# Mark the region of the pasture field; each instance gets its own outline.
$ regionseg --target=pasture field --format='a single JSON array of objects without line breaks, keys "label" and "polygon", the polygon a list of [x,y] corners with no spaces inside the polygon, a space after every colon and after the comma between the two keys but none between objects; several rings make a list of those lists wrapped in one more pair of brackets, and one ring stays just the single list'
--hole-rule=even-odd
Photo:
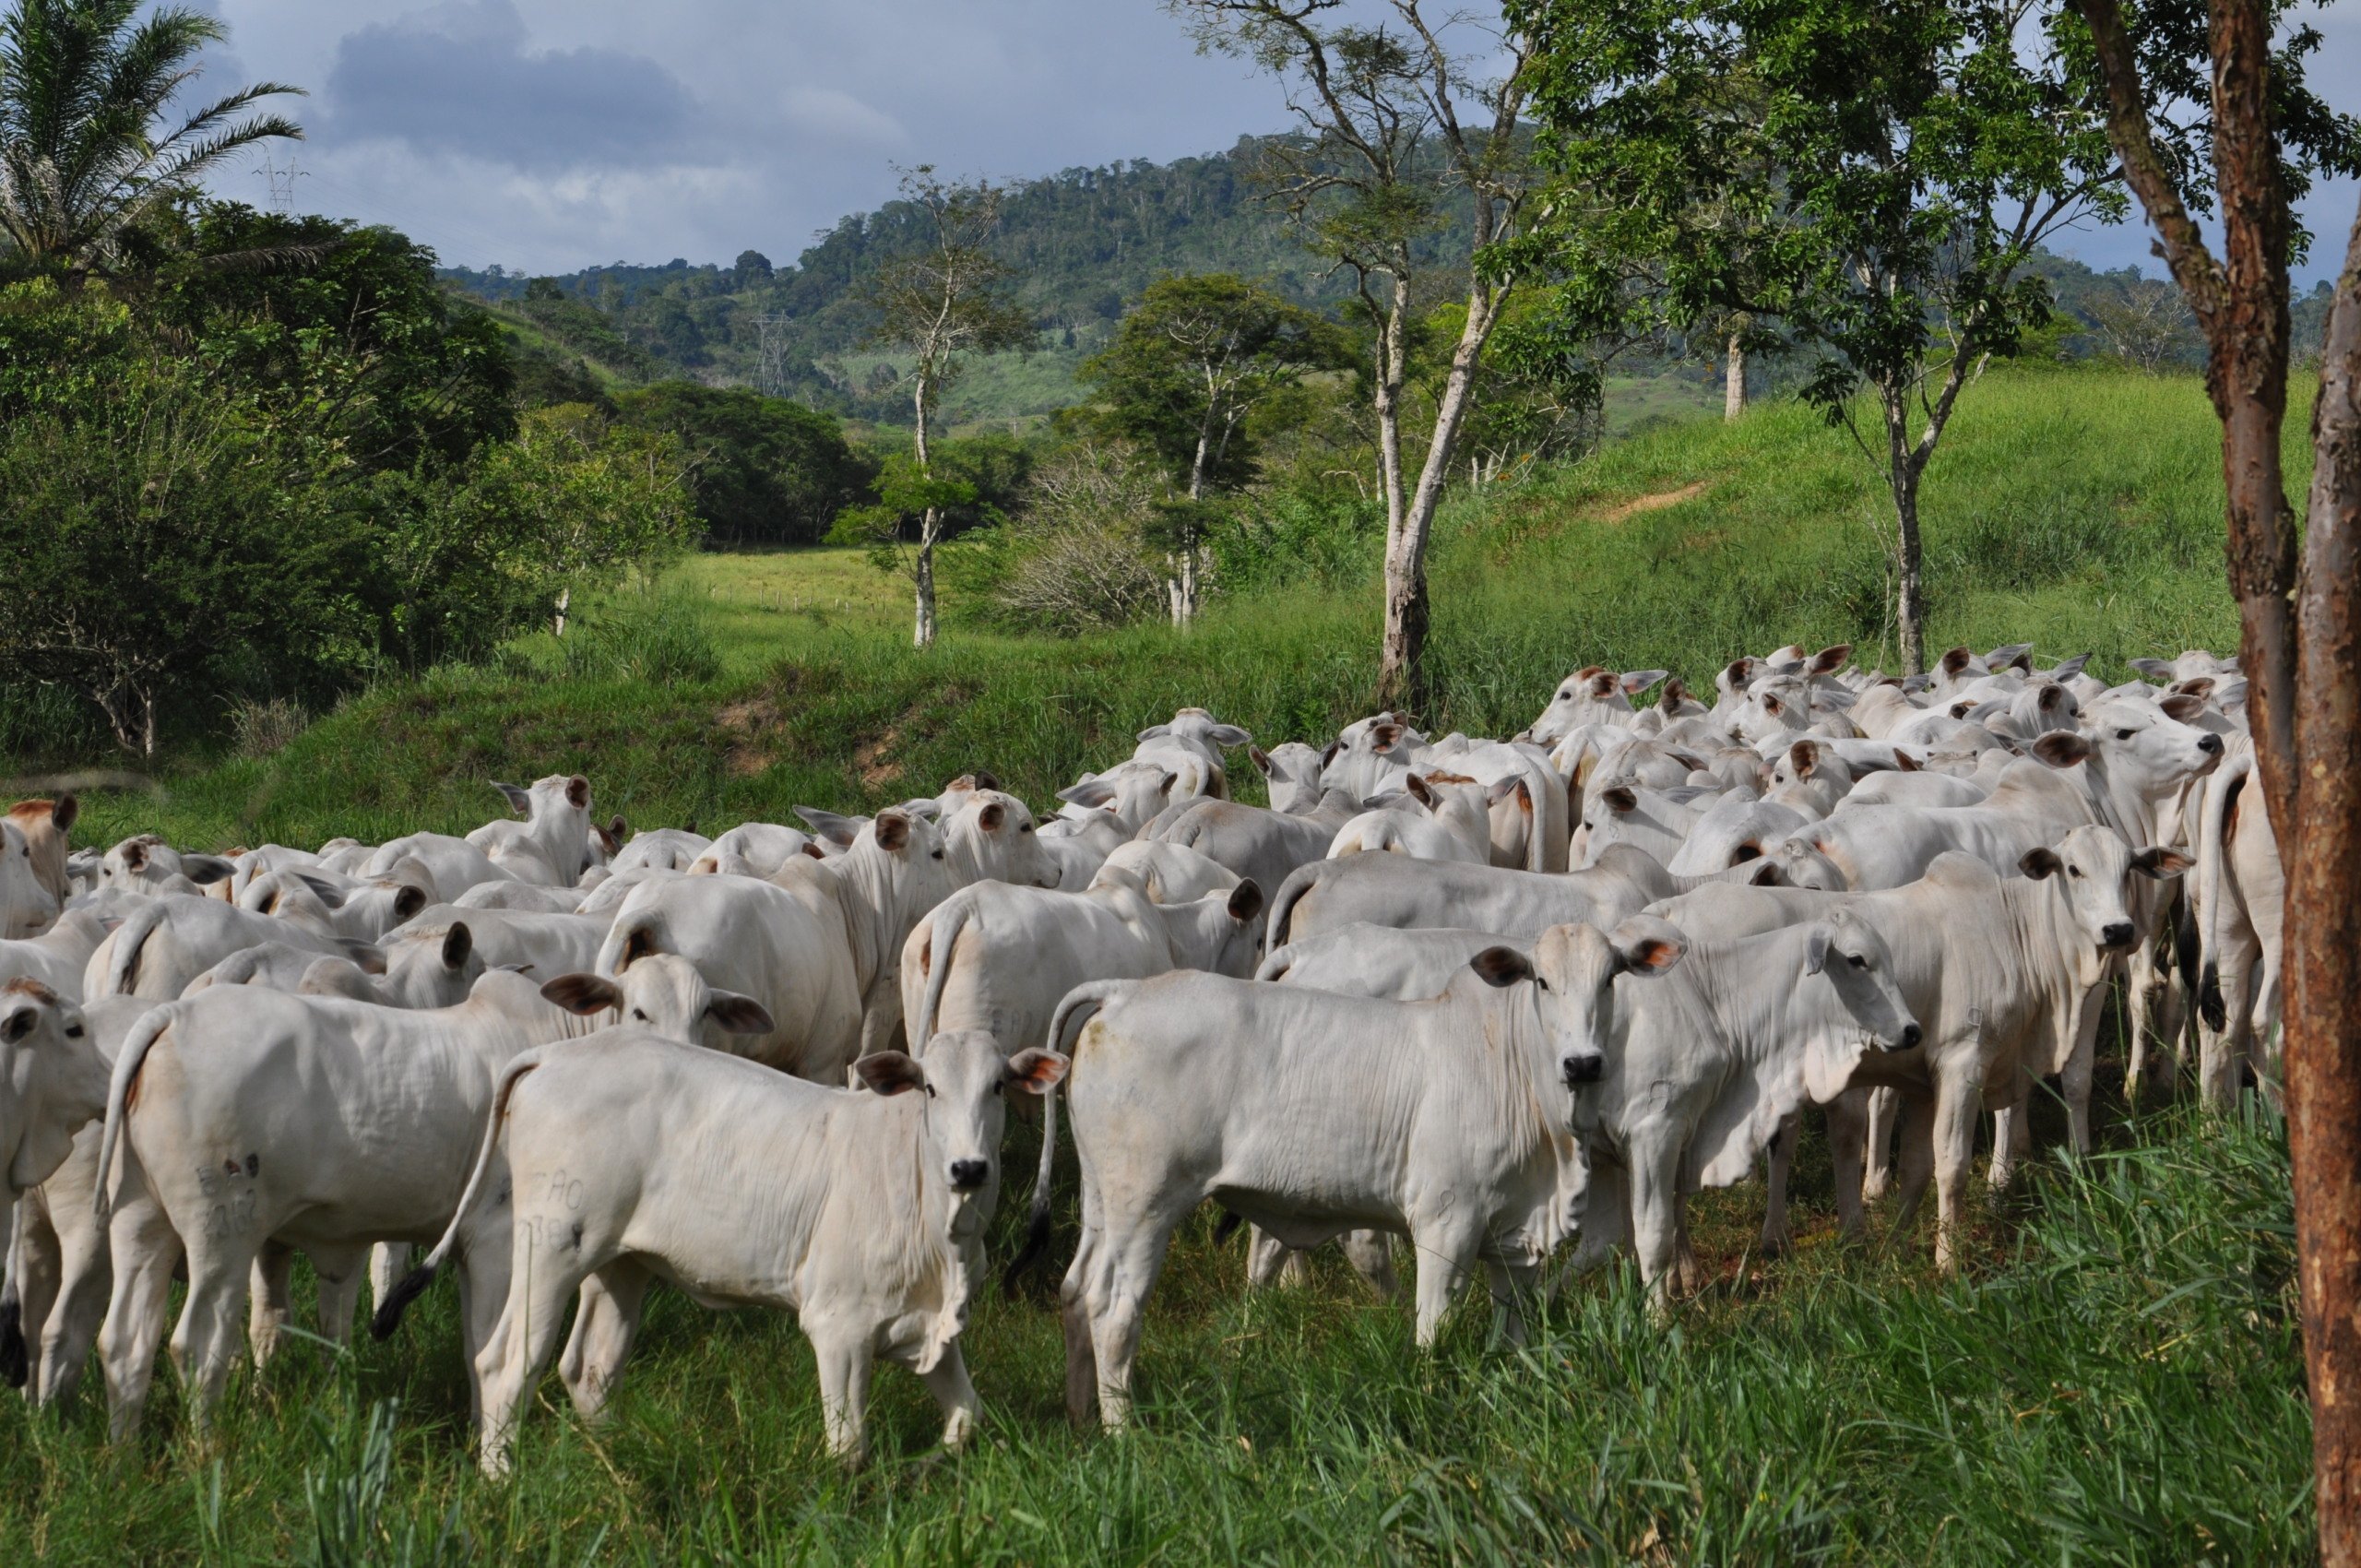
[{"label": "pasture field", "polygon": [[[553,1378],[528,1407],[513,1481],[484,1483],[472,1470],[453,1287],[438,1283],[394,1341],[336,1353],[298,1342],[262,1375],[241,1372],[212,1442],[192,1437],[163,1380],[139,1439],[110,1449],[93,1390],[54,1420],[0,1398],[0,1563],[1015,1562],[2263,1563],[2310,1560],[2309,1456],[2284,1136],[2258,1111],[2221,1122],[2107,1097],[2091,1159],[2044,1152],[2014,1192],[1974,1207],[1963,1274],[1933,1275],[1929,1219],[1895,1249],[1836,1241],[1825,1150],[1808,1137],[1797,1166],[1795,1257],[1753,1257],[1760,1186],[1704,1197],[1695,1236],[1713,1284],[1658,1324],[1626,1275],[1570,1285],[1522,1349],[1491,1344],[1485,1312],[1463,1311],[1431,1354],[1415,1349],[1406,1306],[1375,1304],[1334,1258],[1306,1289],[1244,1296],[1242,1241],[1216,1242],[1209,1215],[1185,1229],[1147,1313],[1138,1429],[1114,1441],[1068,1431],[1050,1281],[979,1301],[966,1345],[987,1413],[975,1450],[939,1455],[933,1403],[898,1370],[876,1376],[871,1466],[845,1475],[825,1457],[810,1351],[784,1315],[714,1314],[659,1291],[606,1425],[578,1423]],[[363,694],[270,755],[188,763],[159,793],[94,796],[81,839],[153,827],[200,848],[473,826],[497,807],[485,780],[585,770],[600,805],[647,826],[784,818],[793,804],[873,807],[982,766],[1033,800],[1128,753],[1132,732],[1193,701],[1272,740],[1316,736],[1364,710],[1374,671],[1373,540],[1281,591],[1222,599],[1191,634],[1149,627],[1062,642],[951,627],[931,654],[908,651],[903,591],[848,552],[698,557],[647,594],[592,608],[567,647],[532,638],[501,663]],[[1735,427],[1706,420],[1654,427],[1580,465],[1452,505],[1437,548],[1434,731],[1514,731],[1572,666],[1670,667],[1702,688],[1724,659],[1791,641],[1888,643],[1877,478],[1844,435],[1793,405],[1766,403]],[[1965,398],[1926,494],[1936,637],[1985,647],[2023,638],[2118,673],[2127,656],[2233,643],[2236,619],[2222,584],[2218,434],[2197,383],[2094,371],[1996,370]],[[1051,1276],[1072,1250],[1072,1179],[1061,1188]],[[1023,1198],[1009,1194],[991,1250],[1013,1252]],[[1029,1172],[1037,1134],[1015,1128],[1006,1168]],[[2035,1134],[2055,1151],[2063,1119],[2042,1104]]]}]

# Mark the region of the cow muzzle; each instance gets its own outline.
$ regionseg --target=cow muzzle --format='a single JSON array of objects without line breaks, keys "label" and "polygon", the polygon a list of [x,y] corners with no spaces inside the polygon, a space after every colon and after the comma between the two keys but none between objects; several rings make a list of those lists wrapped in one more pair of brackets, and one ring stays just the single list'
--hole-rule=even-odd
[{"label": "cow muzzle", "polygon": [[2108,923],[2101,932],[2103,949],[2109,952],[2121,952],[2129,949],[2134,944],[2136,933],[2133,924],[2128,921]]},{"label": "cow muzzle", "polygon": [[1598,1082],[1604,1075],[1604,1057],[1595,1052],[1562,1057],[1560,1066],[1562,1081],[1571,1090]]},{"label": "cow muzzle", "polygon": [[1924,1041],[1924,1031],[1919,1024],[1914,1021],[1903,1028],[1897,1043],[1888,1049],[1895,1051],[1906,1051],[1917,1048]]},{"label": "cow muzzle", "polygon": [[976,1158],[951,1161],[948,1172],[950,1183],[955,1192],[970,1194],[981,1187],[989,1178],[991,1170],[989,1160]]}]

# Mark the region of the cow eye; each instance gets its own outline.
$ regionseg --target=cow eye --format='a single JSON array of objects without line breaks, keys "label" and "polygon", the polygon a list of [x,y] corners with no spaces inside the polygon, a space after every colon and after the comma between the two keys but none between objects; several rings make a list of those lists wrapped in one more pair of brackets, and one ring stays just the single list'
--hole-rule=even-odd
[{"label": "cow eye", "polygon": [[635,1020],[645,1023],[649,1021],[643,1010],[635,1007],[632,1012],[632,1017]]},{"label": "cow eye", "polygon": [[1854,969],[1866,969],[1867,966],[1865,957],[1860,955],[1853,955],[1848,956],[1848,963]]},{"label": "cow eye", "polygon": [[939,849],[931,852],[931,858],[938,861],[945,859],[945,852]]},{"label": "cow eye", "polygon": [[2070,864],[2067,868],[2069,876],[2075,879],[2080,879],[2083,874],[2077,866]]},{"label": "cow eye", "polygon": [[1021,828],[1021,832],[1028,834],[1035,832],[1033,825],[1027,824]]},{"label": "cow eye", "polygon": [[1540,990],[1544,992],[1549,992],[1551,988],[1546,978],[1536,975],[1536,980]]},{"label": "cow eye", "polygon": [[68,1039],[78,1039],[83,1038],[86,1032],[82,1026],[77,1025],[69,1027],[64,1031]]},{"label": "cow eye", "polygon": [[2135,731],[2128,727],[2117,730],[2115,738],[2119,741],[2128,741],[2133,738]]}]

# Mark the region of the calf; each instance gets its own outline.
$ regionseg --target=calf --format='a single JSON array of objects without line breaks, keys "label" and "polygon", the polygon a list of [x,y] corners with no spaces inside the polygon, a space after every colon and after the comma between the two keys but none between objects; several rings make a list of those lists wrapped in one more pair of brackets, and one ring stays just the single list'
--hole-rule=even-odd
[{"label": "calf", "polygon": [[589,780],[580,776],[548,776],[527,789],[498,783],[492,785],[525,819],[490,822],[469,834],[466,841],[483,850],[489,860],[514,879],[551,886],[572,886],[591,864],[592,800]]},{"label": "calf", "polygon": [[[452,1228],[427,1260],[429,1271],[457,1246],[503,1160],[516,1206],[506,1301],[476,1364],[484,1395],[480,1461],[487,1474],[503,1475],[525,1396],[555,1347],[567,1300],[580,1288],[583,1304],[561,1371],[578,1410],[595,1419],[622,1372],[649,1284],[664,1279],[710,1306],[765,1305],[794,1311],[815,1352],[830,1451],[852,1464],[865,1455],[865,1405],[872,1359],[880,1353],[918,1372],[946,1412],[945,1446],[962,1447],[974,1431],[979,1406],[958,1346],[997,1192],[1006,1092],[1044,1093],[1065,1074],[1066,1059],[1032,1048],[1010,1057],[982,1032],[936,1036],[919,1060],[890,1051],[860,1060],[865,1092],[825,1088],[627,1028],[515,1060],[503,1074]],[[689,1177],[681,1154],[694,1148],[698,1170],[737,1172],[742,1181],[718,1185]]]},{"label": "calf", "polygon": [[30,840],[13,817],[0,818],[0,939],[13,940],[29,938],[46,929],[61,911],[63,900],[45,885],[34,861]]},{"label": "calf", "polygon": [[1068,997],[1052,1027],[1053,1046],[1079,1024],[1071,1111],[1082,1176],[1082,1238],[1063,1284],[1069,1414],[1085,1420],[1095,1396],[1107,1428],[1126,1425],[1143,1309],[1177,1226],[1208,1197],[1290,1246],[1309,1247],[1356,1229],[1407,1235],[1417,1258],[1417,1340],[1430,1346],[1461,1284],[1482,1261],[1512,1335],[1522,1333],[1513,1297],[1568,1231],[1583,1170],[1566,1127],[1568,1087],[1599,1073],[1612,1028],[1616,974],[1659,969],[1677,951],[1650,937],[1611,939],[1590,926],[1559,926],[1541,935],[1531,961],[1507,949],[1488,949],[1443,997],[1415,1003],[1379,1002],[1192,973],[1084,986]]},{"label": "calf", "polygon": [[70,829],[78,817],[78,799],[69,792],[52,801],[30,800],[18,802],[8,809],[6,819],[24,836],[35,878],[60,906],[73,892],[68,868]]}]

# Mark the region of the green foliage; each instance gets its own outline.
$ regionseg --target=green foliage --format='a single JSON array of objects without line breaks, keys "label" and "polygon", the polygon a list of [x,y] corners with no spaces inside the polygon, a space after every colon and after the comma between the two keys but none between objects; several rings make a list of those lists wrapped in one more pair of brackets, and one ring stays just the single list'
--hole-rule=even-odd
[{"label": "green foliage", "polygon": [[837,513],[867,492],[876,469],[848,446],[836,419],[789,400],[675,381],[621,395],[614,402],[619,421],[631,427],[670,432],[689,454],[695,509],[709,541],[734,543],[815,543],[825,538]]},{"label": "green foliage", "polygon": [[886,456],[872,487],[876,500],[870,505],[840,511],[828,535],[829,543],[864,545],[878,569],[894,573],[908,569],[903,540],[929,513],[941,514],[974,508],[979,499],[976,484],[964,480],[929,475],[911,454],[896,453]]},{"label": "green foliage", "polygon": [[246,113],[262,99],[300,91],[277,83],[257,83],[209,102],[191,104],[182,96],[204,48],[227,37],[220,20],[183,6],[149,9],[141,0],[11,0],[0,18],[0,230],[14,255],[0,253],[0,261],[37,273],[55,271],[77,279],[114,263],[127,233],[160,205],[187,194],[206,172],[246,148],[273,138],[301,138],[302,129],[280,114]]},{"label": "green foliage", "polygon": [[706,629],[699,600],[683,589],[670,588],[619,597],[569,634],[563,643],[563,666],[567,679],[587,683],[640,683],[657,686],[711,683],[721,677],[723,667],[718,648]]}]

